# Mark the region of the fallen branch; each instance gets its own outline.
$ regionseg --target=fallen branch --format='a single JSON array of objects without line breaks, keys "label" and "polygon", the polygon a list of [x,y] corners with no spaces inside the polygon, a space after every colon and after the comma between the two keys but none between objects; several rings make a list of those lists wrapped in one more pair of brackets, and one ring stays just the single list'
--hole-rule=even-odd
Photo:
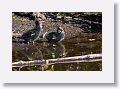
[{"label": "fallen branch", "polygon": [[49,64],[47,65],[62,63],[67,63],[80,62],[93,62],[102,61],[102,54],[88,54],[90,55],[78,56],[73,57],[59,58],[55,59],[41,60],[27,61],[21,61],[12,63],[12,67],[18,67],[31,66],[38,65]]}]

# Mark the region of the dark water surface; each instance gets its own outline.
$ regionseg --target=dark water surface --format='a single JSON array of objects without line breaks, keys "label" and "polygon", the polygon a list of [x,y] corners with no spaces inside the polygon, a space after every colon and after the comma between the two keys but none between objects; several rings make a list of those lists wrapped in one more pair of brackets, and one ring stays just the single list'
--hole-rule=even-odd
[{"label": "dark water surface", "polygon": [[[68,40],[70,41],[65,41],[53,44],[52,44],[45,42],[37,42],[33,45],[29,44],[29,45],[21,43],[13,43],[12,60],[12,62],[24,61],[41,60],[55,59],[58,58],[69,57],[85,55],[90,54],[101,53],[102,51],[102,42],[100,41],[90,41],[82,43],[83,42],[75,42],[71,40],[72,41]],[[87,62],[85,63],[75,62],[73,63],[62,63],[47,65],[35,65],[29,66],[31,65],[20,67],[13,67],[12,70],[15,71],[101,71],[102,69],[102,62]]]}]

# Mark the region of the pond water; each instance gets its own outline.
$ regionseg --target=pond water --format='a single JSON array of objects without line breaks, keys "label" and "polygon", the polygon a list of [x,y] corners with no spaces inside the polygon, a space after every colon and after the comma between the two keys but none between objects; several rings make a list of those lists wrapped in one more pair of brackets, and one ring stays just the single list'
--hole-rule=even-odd
[{"label": "pond water", "polygon": [[[33,45],[31,44],[17,43],[13,43],[12,46],[13,44],[12,58],[12,62],[24,61],[41,60],[55,59],[58,58],[71,57],[84,55],[91,54],[102,53],[102,42],[100,41],[94,40],[96,41],[80,42],[72,42],[72,40],[70,41],[64,41],[57,43],[51,44],[53,43],[41,42],[37,42]],[[32,65],[17,67],[13,67],[12,70],[15,71],[101,71],[102,69],[102,63],[101,61],[99,62],[87,62],[83,63],[79,62],[62,63],[52,64],[36,65]]]}]

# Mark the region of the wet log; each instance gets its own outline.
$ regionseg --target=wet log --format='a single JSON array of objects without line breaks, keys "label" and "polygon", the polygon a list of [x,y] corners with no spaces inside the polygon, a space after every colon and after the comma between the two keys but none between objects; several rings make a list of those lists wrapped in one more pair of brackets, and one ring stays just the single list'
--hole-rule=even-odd
[{"label": "wet log", "polygon": [[47,64],[48,65],[62,63],[66,63],[81,62],[95,62],[102,61],[102,54],[87,54],[89,55],[77,56],[73,57],[59,58],[55,59],[41,60],[27,61],[21,61],[12,63],[12,67],[20,67],[29,66],[42,65]]}]

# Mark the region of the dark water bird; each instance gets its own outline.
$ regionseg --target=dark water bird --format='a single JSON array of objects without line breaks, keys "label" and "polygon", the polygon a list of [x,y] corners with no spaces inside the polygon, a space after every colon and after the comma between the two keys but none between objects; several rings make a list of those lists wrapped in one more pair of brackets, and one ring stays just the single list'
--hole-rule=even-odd
[{"label": "dark water bird", "polygon": [[55,32],[49,32],[51,33],[46,32],[43,37],[44,37],[49,41],[47,42],[54,43],[59,42],[63,40],[65,37],[64,29],[63,28],[59,26]]},{"label": "dark water bird", "polygon": [[42,26],[42,21],[43,23],[42,19],[36,17],[35,20],[35,25],[34,29],[29,30],[24,33],[23,34],[21,38],[26,42],[24,43],[29,43],[27,44],[32,43],[34,44],[34,43],[39,37],[40,36],[41,36],[43,31]]}]

